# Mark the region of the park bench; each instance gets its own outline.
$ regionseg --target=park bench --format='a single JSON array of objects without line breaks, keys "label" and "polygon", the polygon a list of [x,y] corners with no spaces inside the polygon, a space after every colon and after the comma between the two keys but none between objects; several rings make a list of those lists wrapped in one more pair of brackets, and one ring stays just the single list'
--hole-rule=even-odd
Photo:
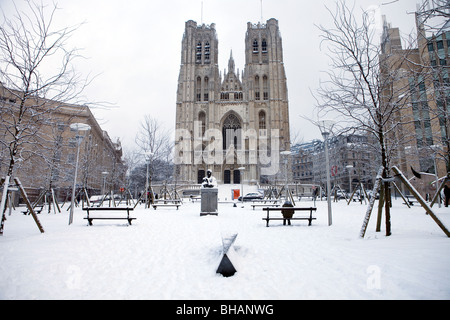
[{"label": "park bench", "polygon": [[[311,226],[312,220],[316,220],[317,219],[312,217],[313,211],[317,211],[317,208],[311,207],[280,207],[276,208],[266,207],[262,209],[267,212],[267,216],[266,218],[262,218],[262,220],[266,220],[266,227],[269,227],[269,221],[272,220],[283,220],[283,225],[286,225],[286,221],[287,219],[289,226],[290,224],[290,220],[308,220],[309,222],[308,226]],[[278,217],[270,217],[269,215],[271,211],[280,211],[280,214],[282,210],[293,210],[295,215],[296,210],[297,211],[308,211],[310,212],[309,217],[295,217],[290,218]]]},{"label": "park bench", "polygon": [[152,204],[152,205],[155,211],[157,208],[158,207],[176,207],[178,211],[178,207],[182,205],[181,203],[174,203],[172,204],[168,203],[170,204]]},{"label": "park bench", "polygon": [[152,205],[155,211],[157,208],[158,207],[176,207],[178,211],[178,207],[182,205],[182,200],[180,199],[158,199],[153,202]]},{"label": "park bench", "polygon": [[280,205],[281,204],[273,203],[272,204],[270,203],[266,204],[254,204],[250,205],[254,208],[252,209],[255,210],[255,207],[279,207]]},{"label": "park bench", "polygon": [[[131,221],[137,219],[135,218],[131,218],[130,215],[130,211],[134,211],[132,207],[85,207],[81,210],[87,211],[87,215],[88,216],[83,219],[87,219],[90,226],[92,226],[92,220],[96,219],[101,220],[128,220],[129,226],[133,222]],[[91,211],[124,211],[128,212],[126,217],[114,215],[110,215],[106,216],[104,215],[93,217],[89,215]]]},{"label": "park bench", "polygon": [[405,196],[407,203],[408,201],[408,204],[412,206],[416,203],[418,203],[417,199],[414,196],[408,195]]},{"label": "park bench", "polygon": [[[34,208],[33,208],[35,213],[38,214],[40,214],[44,207],[44,204],[40,205],[42,206],[37,206]],[[26,211],[22,211],[23,214],[26,215],[30,214],[30,212],[28,208]]]}]

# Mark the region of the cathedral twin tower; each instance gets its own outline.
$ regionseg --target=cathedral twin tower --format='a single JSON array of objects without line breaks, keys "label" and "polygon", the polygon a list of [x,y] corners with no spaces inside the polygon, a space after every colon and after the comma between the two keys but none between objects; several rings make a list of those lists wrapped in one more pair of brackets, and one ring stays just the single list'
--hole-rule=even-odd
[{"label": "cathedral twin tower", "polygon": [[248,24],[245,40],[245,67],[241,76],[236,70],[232,54],[229,60],[228,69],[223,75],[219,72],[218,61],[218,40],[214,24],[208,25],[199,25],[191,20],[186,22],[182,43],[181,62],[177,91],[176,118],[175,169],[178,181],[190,183],[200,183],[207,169],[211,169],[219,183],[248,183],[252,184],[265,181],[284,172],[284,160],[279,152],[290,149],[288,96],[285,71],[283,61],[282,42],[277,19],[270,19],[264,24]]}]

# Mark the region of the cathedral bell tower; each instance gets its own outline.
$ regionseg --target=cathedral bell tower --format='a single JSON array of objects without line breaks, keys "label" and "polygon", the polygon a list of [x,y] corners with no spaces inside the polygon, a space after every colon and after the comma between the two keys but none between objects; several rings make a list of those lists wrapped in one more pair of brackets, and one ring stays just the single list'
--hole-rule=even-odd
[{"label": "cathedral bell tower", "polygon": [[218,42],[215,25],[198,25],[193,20],[186,21],[182,44],[180,72],[178,82],[176,107],[175,172],[178,182],[191,184],[200,183],[209,168],[220,184],[231,184],[267,182],[274,176],[278,179],[285,174],[280,165],[280,151],[290,150],[288,100],[286,78],[283,61],[282,42],[277,19],[269,19],[266,23],[248,24],[245,39],[245,66],[242,76],[236,67],[232,51],[228,63],[228,68],[220,75],[218,64]]},{"label": "cathedral bell tower", "polygon": [[[220,83],[218,65],[218,41],[215,28],[215,24],[207,25],[203,24],[198,26],[195,21],[190,20],[185,23],[185,32],[182,40],[181,63],[177,90],[176,129],[182,129],[186,130],[190,137],[189,147],[192,151],[190,155],[181,155],[185,160],[182,164],[176,167],[176,174],[184,180],[195,183],[202,179],[207,169],[205,165],[201,163],[196,163],[193,153],[198,153],[203,151],[204,147],[204,142],[202,137],[208,127],[208,122],[212,120],[211,116],[214,112],[213,107],[218,95]],[[196,122],[201,124],[200,131],[195,128]]]}]

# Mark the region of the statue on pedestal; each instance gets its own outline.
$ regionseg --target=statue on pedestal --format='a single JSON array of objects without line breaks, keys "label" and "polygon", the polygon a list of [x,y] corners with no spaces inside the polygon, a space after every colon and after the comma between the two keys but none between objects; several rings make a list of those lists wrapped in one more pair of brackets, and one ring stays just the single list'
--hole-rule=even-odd
[{"label": "statue on pedestal", "polygon": [[200,214],[201,216],[210,214],[214,215],[218,215],[218,187],[217,183],[216,178],[212,176],[212,171],[208,169],[207,172],[207,176],[203,179],[201,191],[201,210]]},{"label": "statue on pedestal", "polygon": [[202,184],[202,188],[217,188],[217,181],[215,177],[213,175],[212,177],[212,172],[209,168],[207,171],[207,176],[203,178]]}]

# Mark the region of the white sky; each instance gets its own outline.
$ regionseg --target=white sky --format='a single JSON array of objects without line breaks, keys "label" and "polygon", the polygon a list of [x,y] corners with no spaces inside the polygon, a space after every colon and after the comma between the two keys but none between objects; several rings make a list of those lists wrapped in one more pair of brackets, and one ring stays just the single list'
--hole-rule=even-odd
[{"label": "white sky", "polygon": [[[134,140],[141,120],[146,113],[159,118],[166,128],[174,130],[175,124],[176,90],[181,57],[181,43],[186,20],[201,22],[203,1],[203,24],[215,23],[219,42],[219,71],[227,67],[231,48],[236,66],[240,71],[244,69],[244,44],[247,22],[256,23],[261,20],[261,0],[131,0],[127,1],[111,0],[41,0],[51,6],[55,1],[61,9],[57,14],[55,24],[59,27],[85,22],[71,39],[69,46],[83,49],[82,54],[89,59],[77,60],[76,69],[85,74],[99,75],[84,93],[90,101],[108,101],[117,107],[109,109],[93,109],[94,113],[102,128],[107,131],[112,139],[119,137],[125,150],[134,150]],[[310,1],[288,0],[263,0],[262,13],[264,22],[272,17],[278,20],[283,43],[284,61],[288,84],[291,132],[297,132],[305,142],[321,136],[319,130],[298,115],[313,116],[314,101],[311,92],[317,88],[320,78],[325,79],[321,72],[327,69],[328,58],[320,49],[319,33],[316,25],[330,25],[331,18],[324,5],[334,10],[334,0],[314,0]],[[404,35],[415,31],[414,14],[416,4],[417,0],[355,0],[356,9],[377,9],[377,20],[381,29],[381,14],[386,15],[388,21]],[[11,12],[13,1],[20,7],[24,0],[0,0],[0,7],[5,13]]]}]

